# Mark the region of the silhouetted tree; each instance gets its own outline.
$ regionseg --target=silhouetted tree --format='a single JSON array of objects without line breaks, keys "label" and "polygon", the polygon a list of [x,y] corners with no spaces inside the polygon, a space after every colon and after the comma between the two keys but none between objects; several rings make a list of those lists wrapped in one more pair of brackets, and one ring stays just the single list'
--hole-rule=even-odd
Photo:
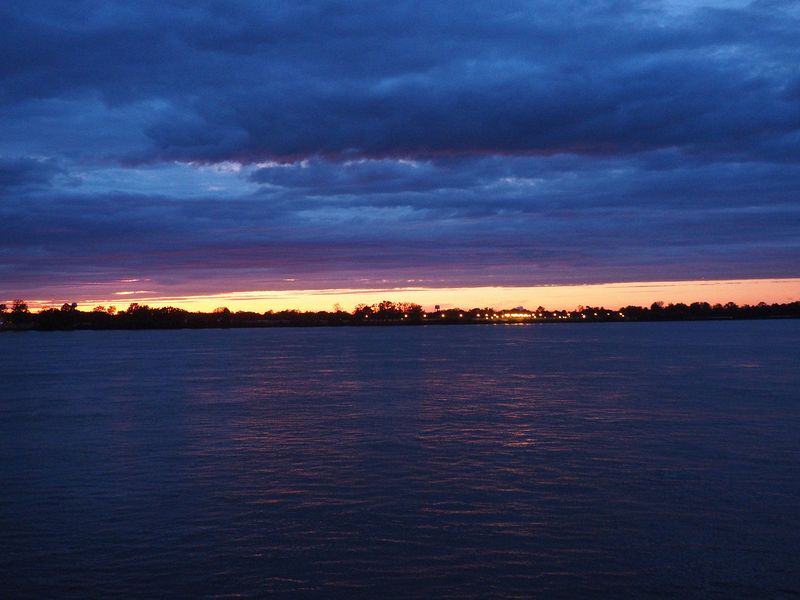
[{"label": "silhouetted tree", "polygon": [[231,311],[226,307],[219,307],[213,310],[214,321],[218,325],[224,327],[229,327],[231,323]]},{"label": "silhouetted tree", "polygon": [[27,303],[20,299],[16,299],[12,301],[12,307],[11,312],[14,314],[20,314],[29,313],[29,308]]},{"label": "silhouetted tree", "polygon": [[650,307],[626,306],[618,311],[599,307],[584,306],[582,311],[547,311],[541,306],[536,309],[536,320],[528,310],[529,319],[521,316],[503,317],[506,312],[520,313],[522,309],[518,308],[510,311],[496,311],[490,308],[448,309],[426,314],[418,304],[386,301],[370,306],[364,304],[358,305],[352,314],[342,311],[301,312],[296,310],[260,313],[241,311],[234,313],[222,306],[211,313],[191,313],[175,307],[154,308],[132,302],[127,310],[117,313],[114,307],[97,306],[90,312],[79,311],[77,303],[65,303],[59,308],[49,308],[32,315],[24,301],[15,299],[11,307],[0,305],[0,311],[5,315],[0,322],[3,329],[104,329],[111,328],[134,329],[159,329],[193,327],[331,326],[350,325],[423,324],[501,323],[506,321],[549,322],[644,321],[651,320],[789,318],[800,318],[800,301],[787,304],[767,304],[762,302],[754,306],[738,306],[733,302],[711,306],[707,303],[697,302],[688,306],[683,303],[665,305],[661,302],[653,303]]},{"label": "silhouetted tree", "polygon": [[712,310],[711,305],[707,302],[695,302],[689,305],[689,310],[693,318],[706,318],[711,316]]},{"label": "silhouetted tree", "polygon": [[12,300],[11,311],[9,315],[9,319],[15,326],[19,326],[25,324],[27,325],[31,320],[32,315],[30,313],[29,308],[27,303],[20,299]]},{"label": "silhouetted tree", "polygon": [[358,304],[355,308],[353,315],[356,320],[360,321],[369,319],[374,313],[373,307],[363,304]]}]

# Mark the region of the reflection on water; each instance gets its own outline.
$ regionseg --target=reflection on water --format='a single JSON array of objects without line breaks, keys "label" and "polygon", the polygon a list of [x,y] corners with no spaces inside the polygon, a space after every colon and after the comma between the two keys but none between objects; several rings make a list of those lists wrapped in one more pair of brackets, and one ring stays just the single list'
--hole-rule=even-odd
[{"label": "reflection on water", "polygon": [[0,468],[0,566],[4,596],[226,596],[287,592],[319,597],[641,597],[780,597],[800,594],[800,353],[800,321],[768,322],[270,330],[36,333],[0,335]]}]

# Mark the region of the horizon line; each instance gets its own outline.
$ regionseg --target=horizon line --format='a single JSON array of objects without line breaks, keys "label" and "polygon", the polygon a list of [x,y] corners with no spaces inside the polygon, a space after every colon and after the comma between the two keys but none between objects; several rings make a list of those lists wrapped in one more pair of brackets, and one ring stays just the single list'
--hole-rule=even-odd
[{"label": "horizon line", "polygon": [[284,310],[322,311],[338,304],[343,309],[361,304],[375,304],[384,300],[414,303],[430,309],[437,305],[444,309],[450,308],[502,306],[545,306],[552,310],[570,310],[581,305],[595,305],[615,309],[628,305],[649,305],[655,302],[678,303],[707,302],[711,304],[731,302],[754,305],[759,302],[786,303],[800,299],[800,278],[776,278],[750,279],[713,279],[634,281],[594,283],[484,286],[432,287],[412,286],[373,288],[334,288],[247,290],[194,294],[158,293],[154,290],[130,291],[122,290],[92,297],[78,293],[64,295],[73,297],[25,300],[31,309],[37,311],[60,306],[65,302],[77,302],[79,306],[117,305],[122,301],[126,304],[147,304],[155,308],[169,306],[202,312],[225,306],[230,309],[260,312]]}]

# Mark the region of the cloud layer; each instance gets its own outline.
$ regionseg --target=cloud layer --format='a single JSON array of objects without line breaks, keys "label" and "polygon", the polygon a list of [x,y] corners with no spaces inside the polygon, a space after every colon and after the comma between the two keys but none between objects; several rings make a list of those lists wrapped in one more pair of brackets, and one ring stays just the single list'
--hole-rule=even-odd
[{"label": "cloud layer", "polygon": [[0,13],[0,292],[19,295],[100,285],[113,289],[121,279],[138,278],[167,294],[279,287],[354,287],[398,285],[524,285],[658,279],[797,277],[800,272],[800,15],[796,2],[693,3],[609,1],[579,2],[269,2],[161,2],[146,8],[105,2],[5,2]]}]

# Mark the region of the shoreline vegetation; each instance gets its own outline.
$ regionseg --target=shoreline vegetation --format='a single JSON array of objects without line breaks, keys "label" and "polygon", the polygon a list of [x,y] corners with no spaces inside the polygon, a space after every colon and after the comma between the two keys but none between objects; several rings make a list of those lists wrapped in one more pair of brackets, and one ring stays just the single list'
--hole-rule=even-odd
[{"label": "shoreline vegetation", "polygon": [[209,313],[189,311],[173,307],[155,308],[134,303],[120,312],[114,307],[97,306],[87,311],[78,309],[77,303],[65,303],[59,308],[48,308],[33,314],[23,300],[14,300],[10,305],[0,304],[0,331],[53,330],[170,329],[347,326],[402,326],[425,325],[563,323],[655,321],[728,320],[800,318],[800,302],[748,305],[739,306],[733,302],[712,305],[706,302],[667,304],[658,301],[647,307],[627,306],[618,310],[580,306],[574,310],[548,310],[541,306],[532,311],[519,306],[512,309],[474,308],[467,310],[457,308],[426,311],[418,304],[386,301],[372,305],[359,305],[350,313],[335,305],[333,311],[300,312],[296,310],[270,311],[263,313],[248,311],[231,311],[223,306]]}]

